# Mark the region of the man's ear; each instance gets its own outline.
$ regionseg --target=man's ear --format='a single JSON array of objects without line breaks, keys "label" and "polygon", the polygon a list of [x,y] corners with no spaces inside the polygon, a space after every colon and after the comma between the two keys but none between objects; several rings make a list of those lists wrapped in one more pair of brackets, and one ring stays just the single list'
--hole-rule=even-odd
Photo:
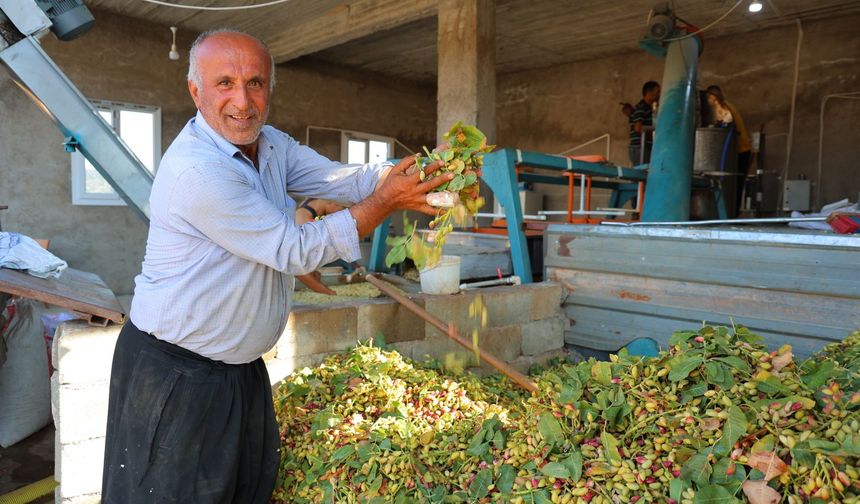
[{"label": "man's ear", "polygon": [[193,80],[187,80],[189,91],[194,102],[199,110],[200,98],[200,89]]}]

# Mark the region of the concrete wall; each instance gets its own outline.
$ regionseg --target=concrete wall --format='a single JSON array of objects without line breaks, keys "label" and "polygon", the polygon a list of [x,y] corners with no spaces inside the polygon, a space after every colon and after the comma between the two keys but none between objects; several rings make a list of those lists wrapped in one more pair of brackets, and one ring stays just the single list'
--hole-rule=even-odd
[{"label": "concrete wall", "polygon": [[[125,207],[72,206],[71,202],[70,159],[61,146],[63,138],[48,117],[13,84],[5,69],[0,68],[0,203],[11,207],[0,214],[3,230],[20,232],[34,237],[51,239],[51,250],[75,268],[95,272],[118,294],[130,293],[144,253],[147,226]],[[176,63],[167,59],[171,35],[169,28],[96,10],[97,23],[91,32],[76,41],[62,43],[48,35],[41,41],[45,50],[88,98],[161,106],[162,110],[162,149],[167,147],[195,110],[186,88],[187,50],[196,34],[179,33],[178,43],[183,58]],[[278,80],[269,121],[304,142],[307,124],[343,128],[396,137],[413,149],[432,144],[435,134],[435,90],[301,61],[277,70]]]},{"label": "concrete wall", "polygon": [[[641,95],[641,85],[648,80],[661,80],[663,63],[640,50],[611,57],[498,76],[497,144],[547,152],[559,152],[606,133],[613,135],[611,161],[629,165],[627,151],[627,120],[620,112],[619,101],[637,102]],[[706,40],[700,66],[700,88],[716,83],[721,86],[728,100],[735,104],[751,131],[763,130],[772,136],[768,144],[767,168],[781,171],[785,162],[786,136],[788,132],[797,30],[794,24],[740,35]],[[793,143],[789,179],[804,174],[813,180],[817,170],[819,114],[822,97],[830,93],[860,91],[860,35],[857,31],[860,15],[804,23]],[[831,101],[827,109],[822,202],[848,197],[855,201],[860,190],[860,132],[856,127],[856,119],[860,113],[860,101]],[[602,143],[576,152],[584,154],[602,154],[606,149]]]}]

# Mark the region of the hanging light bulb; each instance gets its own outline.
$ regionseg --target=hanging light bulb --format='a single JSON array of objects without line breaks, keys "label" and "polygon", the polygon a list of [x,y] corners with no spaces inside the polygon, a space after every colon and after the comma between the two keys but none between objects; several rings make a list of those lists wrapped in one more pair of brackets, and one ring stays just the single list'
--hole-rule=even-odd
[{"label": "hanging light bulb", "polygon": [[170,26],[170,28],[173,37],[171,47],[169,53],[169,59],[174,61],[180,59],[180,55],[177,48],[176,41],[176,37],[177,27]]},{"label": "hanging light bulb", "polygon": [[754,0],[750,3],[748,8],[750,12],[755,13],[759,12],[761,11],[763,7],[762,3],[758,0]]}]

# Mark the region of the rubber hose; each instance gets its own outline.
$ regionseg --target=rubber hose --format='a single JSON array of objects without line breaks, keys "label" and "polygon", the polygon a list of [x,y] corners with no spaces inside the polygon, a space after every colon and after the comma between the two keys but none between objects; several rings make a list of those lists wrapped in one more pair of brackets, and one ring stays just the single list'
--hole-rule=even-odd
[{"label": "rubber hose", "polygon": [[727,154],[728,149],[731,141],[732,135],[735,129],[733,125],[729,130],[722,152],[721,156],[720,165],[720,171],[725,172],[725,166]]},{"label": "rubber hose", "polygon": [[46,496],[52,493],[58,484],[52,476],[13,491],[10,493],[0,496],[0,504],[27,504]]}]

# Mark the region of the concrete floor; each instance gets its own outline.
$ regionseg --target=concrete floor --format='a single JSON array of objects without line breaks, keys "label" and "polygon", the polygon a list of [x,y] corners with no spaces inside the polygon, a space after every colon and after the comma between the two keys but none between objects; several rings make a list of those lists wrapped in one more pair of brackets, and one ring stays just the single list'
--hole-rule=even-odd
[{"label": "concrete floor", "polygon": [[[0,497],[12,491],[43,479],[54,474],[54,442],[55,430],[52,423],[38,432],[8,448],[0,449]],[[46,504],[55,502],[53,492],[48,497],[38,501],[33,501],[37,504]]]}]

